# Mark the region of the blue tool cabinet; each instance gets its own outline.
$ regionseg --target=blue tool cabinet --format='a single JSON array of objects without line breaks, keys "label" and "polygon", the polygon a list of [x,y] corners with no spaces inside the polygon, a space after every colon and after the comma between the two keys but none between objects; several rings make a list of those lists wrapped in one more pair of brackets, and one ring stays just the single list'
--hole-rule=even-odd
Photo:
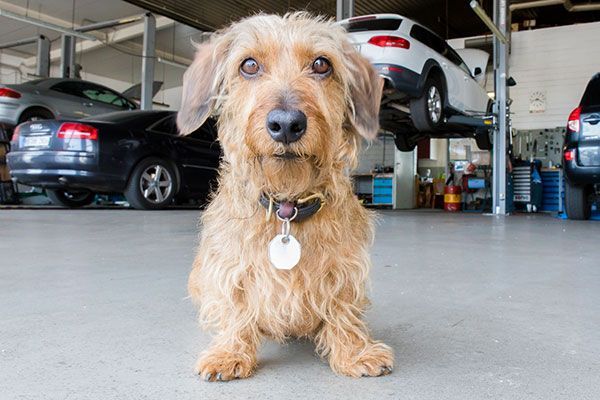
[{"label": "blue tool cabinet", "polygon": [[393,205],[393,199],[392,195],[393,191],[393,176],[385,174],[387,175],[375,175],[373,179],[373,205]]}]

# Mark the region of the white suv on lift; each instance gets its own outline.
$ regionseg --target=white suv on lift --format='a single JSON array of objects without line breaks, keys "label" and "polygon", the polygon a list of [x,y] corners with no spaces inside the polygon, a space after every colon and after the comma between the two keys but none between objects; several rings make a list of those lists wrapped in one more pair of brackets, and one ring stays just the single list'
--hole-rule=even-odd
[{"label": "white suv on lift", "polygon": [[[422,137],[475,137],[480,149],[491,149],[490,137],[487,130],[477,130],[472,127],[447,121],[453,115],[481,117],[491,112],[491,101],[484,88],[486,66],[490,55],[480,50],[468,49],[455,51],[444,40],[428,29],[409,19],[395,14],[379,14],[351,18],[339,22],[348,31],[350,40],[362,54],[370,60],[385,80],[380,119],[382,128],[395,134],[397,147],[404,151],[411,151]],[[465,63],[459,52],[469,59],[470,67]]]}]

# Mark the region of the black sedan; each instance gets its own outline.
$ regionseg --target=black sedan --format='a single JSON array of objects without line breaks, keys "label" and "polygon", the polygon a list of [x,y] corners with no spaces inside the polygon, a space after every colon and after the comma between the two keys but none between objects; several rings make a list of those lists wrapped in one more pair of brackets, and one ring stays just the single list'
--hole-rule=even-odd
[{"label": "black sedan", "polygon": [[189,136],[179,136],[176,125],[176,113],[169,111],[125,111],[106,114],[79,120],[65,121],[49,120],[28,122],[18,126],[13,137],[12,150],[7,157],[12,177],[23,184],[45,188],[49,197],[54,203],[69,207],[79,207],[92,203],[95,193],[123,193],[130,205],[138,209],[161,209],[172,203],[174,199],[204,199],[216,177],[221,151],[217,141],[214,121],[210,120]]}]

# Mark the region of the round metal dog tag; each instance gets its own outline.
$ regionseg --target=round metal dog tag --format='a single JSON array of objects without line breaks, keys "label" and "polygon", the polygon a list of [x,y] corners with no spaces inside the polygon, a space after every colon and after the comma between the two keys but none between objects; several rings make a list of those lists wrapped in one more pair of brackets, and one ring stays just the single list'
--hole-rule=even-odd
[{"label": "round metal dog tag", "polygon": [[270,261],[275,268],[287,270],[291,269],[298,264],[301,254],[301,244],[291,235],[287,236],[280,234],[270,241],[268,253]]}]

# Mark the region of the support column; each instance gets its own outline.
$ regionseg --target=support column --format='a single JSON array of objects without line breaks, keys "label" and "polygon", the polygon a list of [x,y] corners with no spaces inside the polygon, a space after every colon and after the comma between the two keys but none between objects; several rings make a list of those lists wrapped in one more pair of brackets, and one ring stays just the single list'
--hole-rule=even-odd
[{"label": "support column", "polygon": [[[508,48],[510,41],[504,45],[495,35],[494,40],[494,61],[495,83],[495,113],[497,116],[497,128],[494,132],[493,157],[493,183],[492,187],[493,203],[493,213],[497,215],[506,215],[506,201],[507,189],[506,176],[507,172],[506,167],[506,143],[508,135],[508,122],[507,103],[508,93],[506,83],[508,76]],[[507,27],[508,5],[508,0],[494,0],[494,23],[505,36],[510,35]]]},{"label": "support column", "polygon": [[37,41],[37,53],[36,74],[37,76],[46,78],[49,77],[50,71],[50,40],[46,36],[40,35]]},{"label": "support column", "polygon": [[156,25],[155,17],[149,13],[144,16],[143,52],[142,67],[142,71],[141,75],[142,79],[141,84],[141,110],[152,110],[153,89],[154,73],[155,51]]},{"label": "support column", "polygon": [[354,15],[354,0],[336,0],[336,17],[337,21],[345,19],[350,18]]},{"label": "support column", "polygon": [[63,78],[69,78],[74,76],[75,56],[75,37],[67,35],[62,35],[61,40],[61,53],[60,76]]}]

